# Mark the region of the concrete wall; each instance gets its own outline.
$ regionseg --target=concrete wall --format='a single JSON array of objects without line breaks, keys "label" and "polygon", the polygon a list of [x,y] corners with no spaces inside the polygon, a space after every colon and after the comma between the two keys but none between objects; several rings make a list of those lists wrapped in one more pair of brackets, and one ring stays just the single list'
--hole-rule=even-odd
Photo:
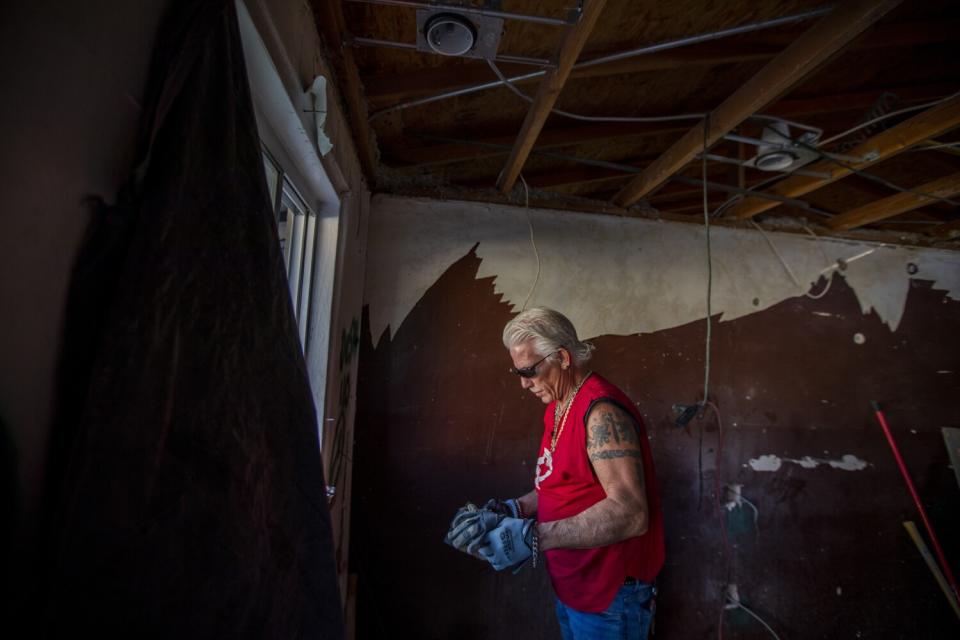
[{"label": "concrete wall", "polygon": [[[706,265],[703,229],[692,225],[476,204],[378,196],[373,199],[361,358],[352,566],[359,572],[359,637],[376,637],[392,625],[404,625],[425,638],[555,638],[549,586],[542,570],[504,576],[441,544],[450,516],[464,502],[519,495],[530,489],[543,408],[510,374],[499,331],[525,303],[562,309],[598,348],[591,367],[625,388],[646,419],[663,494],[668,560],[662,576],[658,631],[668,638],[714,637],[725,585],[737,584],[742,601],[786,637],[940,637],[956,621],[900,522],[918,518],[868,401],[882,402],[949,558],[960,558],[960,520],[954,507],[959,493],[939,429],[960,424],[960,410],[948,400],[960,386],[960,257],[953,253],[816,239],[806,234],[768,234],[800,286],[796,284],[762,235],[753,230],[713,229],[713,329],[710,397],[718,405],[724,429],[711,412],[682,429],[673,426],[672,404],[695,402],[703,393]],[[765,631],[744,611],[728,611],[724,635],[731,638],[764,637]],[[803,295],[813,282],[816,299]]]}]

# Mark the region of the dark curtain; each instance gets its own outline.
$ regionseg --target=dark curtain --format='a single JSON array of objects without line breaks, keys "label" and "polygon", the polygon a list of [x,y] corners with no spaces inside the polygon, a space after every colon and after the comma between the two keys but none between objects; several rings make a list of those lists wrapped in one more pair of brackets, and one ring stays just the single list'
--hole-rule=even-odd
[{"label": "dark curtain", "polygon": [[233,1],[173,2],[158,36],[148,87],[138,166],[114,207],[101,209],[77,265],[69,305],[60,380],[61,396],[49,467],[53,485],[41,625],[46,637],[205,638],[338,638],[343,632],[315,411],[298,337],[265,178]]}]

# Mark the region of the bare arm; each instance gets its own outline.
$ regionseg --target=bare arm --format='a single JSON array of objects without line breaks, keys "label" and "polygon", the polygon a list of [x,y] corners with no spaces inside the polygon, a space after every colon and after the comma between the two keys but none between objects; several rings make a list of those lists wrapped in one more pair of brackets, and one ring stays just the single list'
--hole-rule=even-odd
[{"label": "bare arm", "polygon": [[590,548],[604,546],[646,533],[649,521],[646,492],[644,484],[643,463],[638,431],[632,416],[612,403],[600,402],[590,412],[587,422],[587,453],[599,481],[606,493],[605,498],[577,515],[562,520],[539,523],[538,530],[541,549],[562,548]]},{"label": "bare arm", "polygon": [[517,499],[522,509],[524,516],[528,518],[534,517],[537,513],[538,501],[538,495],[536,490],[533,490],[528,493],[518,498]]}]

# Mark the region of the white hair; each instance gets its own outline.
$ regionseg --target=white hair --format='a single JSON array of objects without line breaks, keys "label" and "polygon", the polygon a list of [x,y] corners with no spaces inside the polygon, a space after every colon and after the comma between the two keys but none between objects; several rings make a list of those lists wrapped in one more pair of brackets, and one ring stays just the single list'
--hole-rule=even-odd
[{"label": "white hair", "polygon": [[506,324],[503,331],[503,345],[508,349],[527,342],[531,342],[536,353],[542,356],[548,356],[555,360],[555,354],[562,346],[570,352],[574,364],[581,365],[589,360],[595,347],[592,343],[580,341],[575,328],[569,319],[562,314],[549,308],[537,307],[521,312]]}]

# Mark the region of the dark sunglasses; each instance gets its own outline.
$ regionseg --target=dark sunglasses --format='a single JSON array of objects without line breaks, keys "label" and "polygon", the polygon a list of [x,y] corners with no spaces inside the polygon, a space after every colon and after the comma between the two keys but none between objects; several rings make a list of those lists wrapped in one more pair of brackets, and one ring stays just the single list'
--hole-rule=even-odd
[{"label": "dark sunglasses", "polygon": [[521,368],[510,367],[510,372],[523,378],[531,378],[537,375],[537,366],[555,353],[555,352],[546,356],[539,361],[529,366]]}]

